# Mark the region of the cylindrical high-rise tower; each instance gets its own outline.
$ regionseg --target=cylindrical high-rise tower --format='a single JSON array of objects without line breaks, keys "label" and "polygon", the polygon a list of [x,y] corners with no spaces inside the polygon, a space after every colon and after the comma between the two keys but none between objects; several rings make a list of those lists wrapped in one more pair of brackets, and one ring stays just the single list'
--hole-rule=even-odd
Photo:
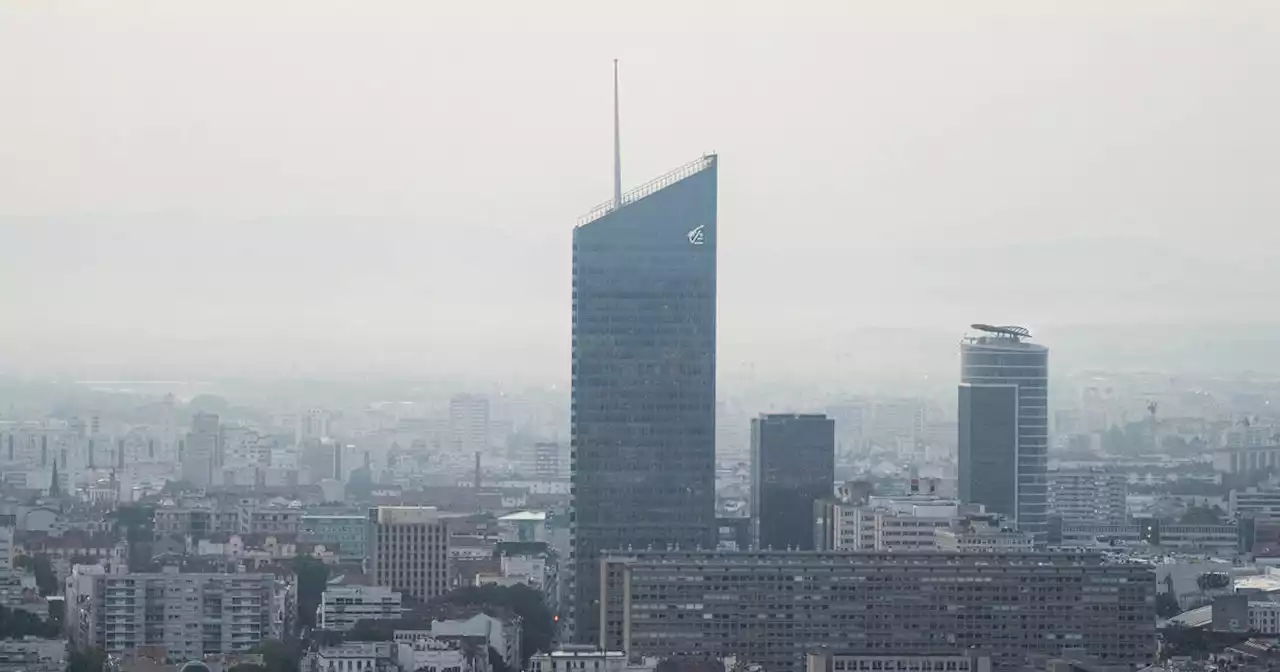
[{"label": "cylindrical high-rise tower", "polygon": [[1045,543],[1047,536],[1048,498],[1047,469],[1048,430],[1047,384],[1048,370],[1048,348],[1027,341],[1031,336],[1025,328],[974,324],[977,334],[968,337],[961,343],[961,364],[959,460],[959,489],[962,500],[987,505],[988,509],[1008,516],[1016,521],[1019,530],[1033,533],[1040,544]]}]

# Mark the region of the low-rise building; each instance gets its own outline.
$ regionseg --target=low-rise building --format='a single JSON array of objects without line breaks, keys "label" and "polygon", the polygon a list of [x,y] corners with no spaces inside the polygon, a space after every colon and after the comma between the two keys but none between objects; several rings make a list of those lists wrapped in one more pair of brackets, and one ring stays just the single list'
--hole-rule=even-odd
[{"label": "low-rise building", "polygon": [[532,656],[529,662],[528,672],[625,672],[629,669],[628,656],[623,651],[606,651],[588,647],[567,647],[567,648],[550,652],[541,652]]},{"label": "low-rise building", "polygon": [[1061,541],[1055,544],[1065,547],[1090,548],[1102,545],[1116,545],[1121,546],[1147,544],[1174,551],[1213,553],[1231,555],[1239,550],[1241,539],[1238,525],[1234,523],[1202,525],[1167,524],[1157,519],[1144,519],[1125,524],[1077,523],[1063,523]]},{"label": "low-rise building", "polygon": [[936,546],[938,550],[970,553],[983,552],[1029,552],[1034,549],[1035,541],[1032,534],[1002,527],[995,520],[984,520],[966,519],[954,521],[948,528],[939,528],[934,530]]},{"label": "low-rise building", "polygon": [[304,514],[301,518],[300,542],[323,544],[328,550],[336,552],[341,560],[363,560],[366,555],[366,544],[368,536],[368,516],[364,514]]},{"label": "low-rise building", "polygon": [[402,614],[402,594],[388,588],[377,586],[342,585],[329,587],[322,594],[321,604],[318,608],[316,622],[319,628],[326,630],[346,631],[352,629],[360,620],[390,620],[399,619]]},{"label": "low-rise building", "polygon": [[305,661],[301,672],[385,672],[393,668],[396,648],[391,642],[349,642],[336,646],[321,647]]},{"label": "low-rise building", "polygon": [[401,670],[407,672],[490,672],[488,648],[484,639],[477,637],[434,638],[434,637],[395,642],[395,661]]},{"label": "low-rise building", "polygon": [[463,637],[478,637],[487,642],[487,647],[497,651],[511,670],[519,669],[523,661],[521,646],[522,624],[520,617],[514,614],[492,615],[476,609],[458,609],[452,615],[432,617],[430,628],[426,630],[396,630],[393,637],[395,642],[410,642],[422,639],[447,639]]},{"label": "low-rise building", "polygon": [[0,640],[0,672],[64,672],[67,668],[67,643],[61,639],[42,639],[28,636],[21,639]]},{"label": "low-rise building", "polygon": [[977,651],[961,652],[940,650],[936,652],[906,653],[859,651],[821,648],[807,653],[804,672],[991,672],[992,665],[991,656]]}]

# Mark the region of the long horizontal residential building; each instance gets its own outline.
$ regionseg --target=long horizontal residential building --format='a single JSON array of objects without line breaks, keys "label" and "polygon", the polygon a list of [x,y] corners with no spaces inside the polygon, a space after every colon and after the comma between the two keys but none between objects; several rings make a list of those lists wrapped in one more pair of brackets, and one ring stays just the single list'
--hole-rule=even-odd
[{"label": "long horizontal residential building", "polygon": [[66,624],[69,641],[79,650],[98,648],[111,655],[125,655],[145,646],[164,647],[171,663],[198,660],[205,656],[247,652],[265,639],[281,637],[285,625],[276,606],[276,582],[273,574],[147,573],[107,574],[101,565],[77,565],[66,583]]},{"label": "long horizontal residential building", "polygon": [[1143,665],[1155,658],[1154,571],[1148,566],[1106,563],[1100,554],[1030,552],[977,554],[937,551],[861,552],[786,552],[641,551],[605,553],[602,565],[601,649],[626,651],[632,657],[731,656],[761,664],[768,672],[797,672],[803,668],[807,649],[817,646],[899,654],[978,649],[991,652],[994,669],[1012,669],[1022,664],[1026,653],[1058,654],[1064,647],[1081,648],[1115,663]]},{"label": "long horizontal residential building", "polygon": [[1134,545],[1143,543],[1171,550],[1226,553],[1234,553],[1241,545],[1240,532],[1237,524],[1167,524],[1155,519],[1147,519],[1125,524],[1083,523],[1062,523],[1060,539],[1055,539],[1057,535],[1051,530],[1050,539],[1052,545],[1067,547],[1091,548],[1101,545]]}]

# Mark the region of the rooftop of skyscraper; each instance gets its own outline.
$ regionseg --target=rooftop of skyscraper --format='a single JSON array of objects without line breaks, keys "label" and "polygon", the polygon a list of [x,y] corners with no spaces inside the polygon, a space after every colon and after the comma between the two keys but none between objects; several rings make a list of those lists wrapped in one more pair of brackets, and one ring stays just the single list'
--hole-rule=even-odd
[{"label": "rooftop of skyscraper", "polygon": [[596,206],[578,220],[576,226],[580,227],[602,218],[615,210],[621,208],[715,165],[717,154],[707,154],[691,162],[685,164],[647,182],[622,194],[619,202],[616,207],[613,200],[607,201]]}]

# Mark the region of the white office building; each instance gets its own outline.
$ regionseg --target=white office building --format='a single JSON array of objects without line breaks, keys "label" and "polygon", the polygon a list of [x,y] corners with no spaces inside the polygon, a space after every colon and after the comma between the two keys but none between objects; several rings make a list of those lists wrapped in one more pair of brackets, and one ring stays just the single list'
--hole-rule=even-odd
[{"label": "white office building", "polygon": [[321,603],[317,610],[316,622],[319,628],[326,630],[345,631],[351,630],[360,620],[392,620],[400,618],[402,614],[402,594],[383,586],[334,586],[325,590],[322,594]]},{"label": "white office building", "polygon": [[935,530],[948,527],[962,512],[961,506],[957,500],[923,495],[884,497],[872,496],[865,505],[832,501],[819,503],[816,548],[823,550],[922,550],[936,548]]}]

